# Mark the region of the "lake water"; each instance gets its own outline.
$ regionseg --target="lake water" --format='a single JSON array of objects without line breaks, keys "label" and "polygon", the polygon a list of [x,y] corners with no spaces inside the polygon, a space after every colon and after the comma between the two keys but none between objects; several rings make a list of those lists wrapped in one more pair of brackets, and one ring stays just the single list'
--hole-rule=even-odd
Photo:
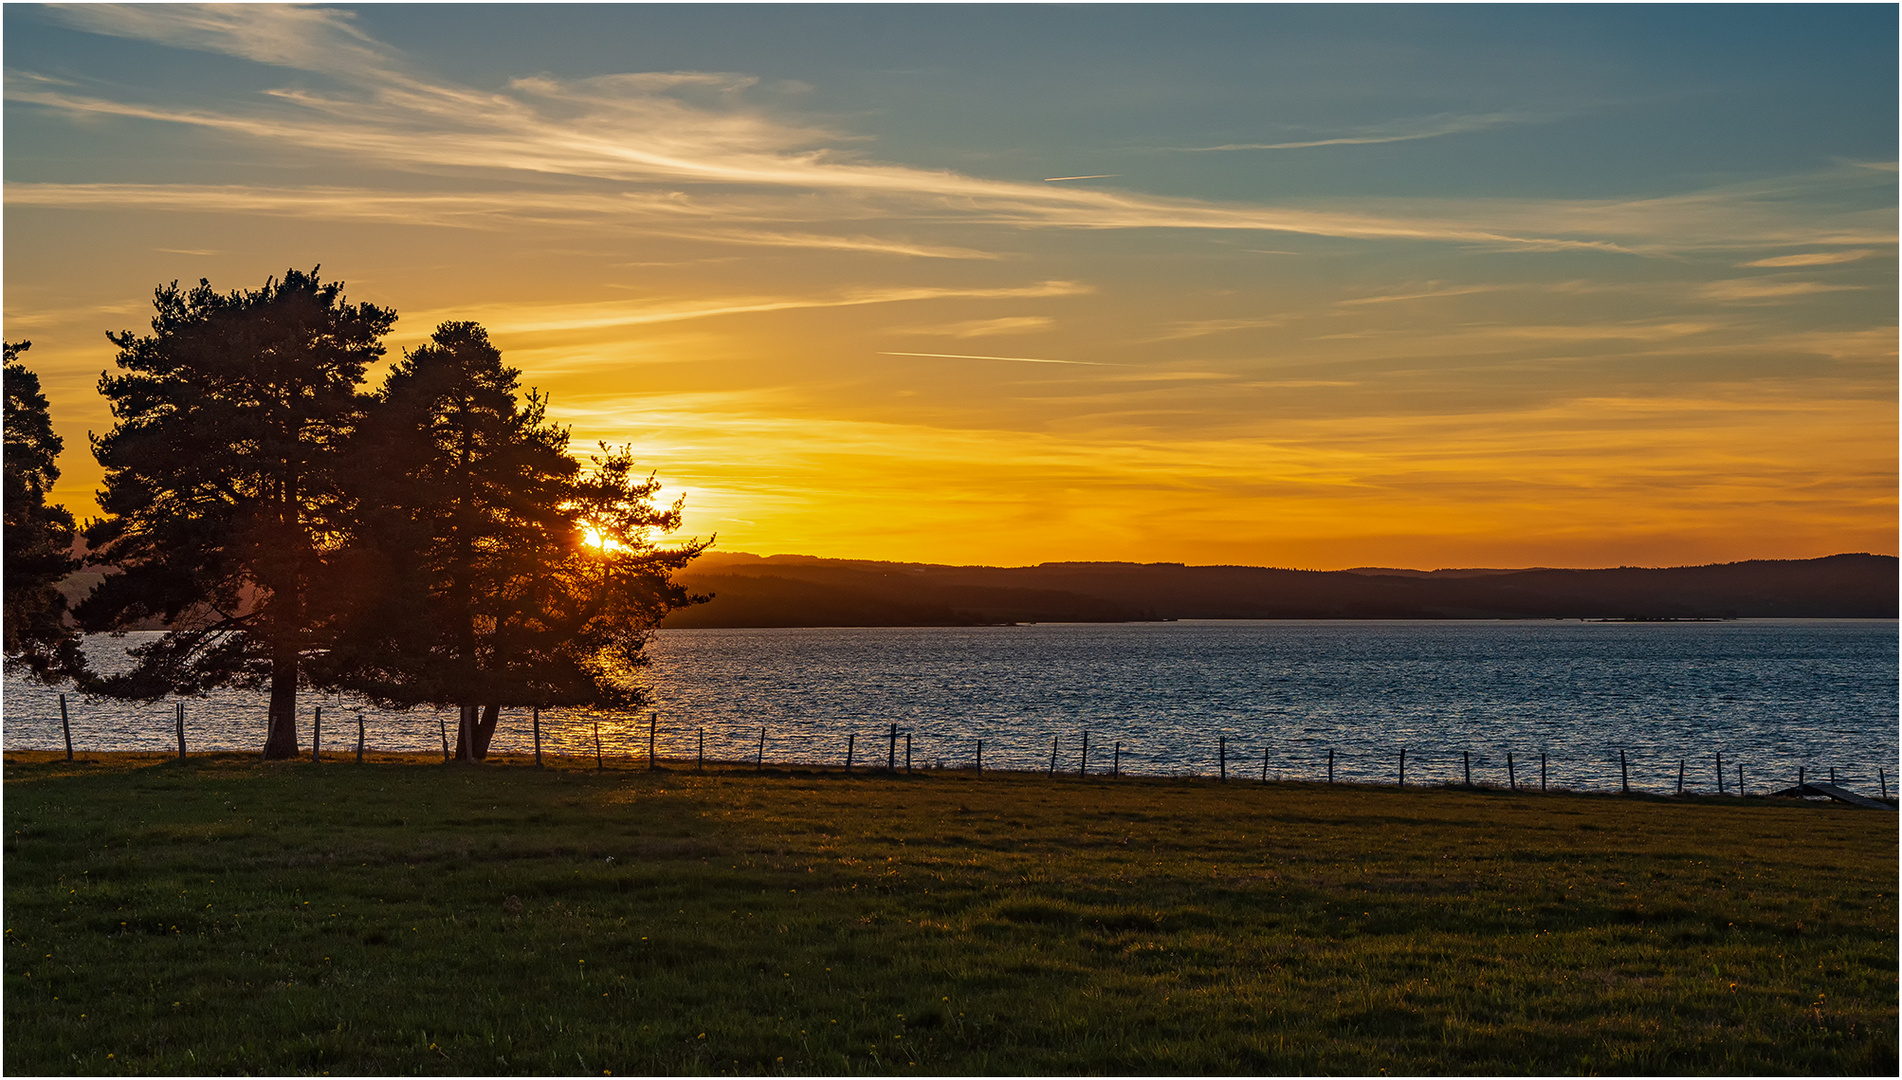
[{"label": "lake water", "polygon": [[[1687,790],[1715,790],[1715,754],[1722,754],[1731,791],[1741,763],[1750,791],[1794,783],[1797,769],[1875,793],[1883,769],[1894,792],[1898,740],[1897,623],[1891,620],[1745,620],[1717,623],[1217,621],[956,628],[671,630],[654,636],[649,672],[661,757],[693,757],[703,734],[708,758],[753,761],[765,727],[765,761],[841,767],[853,736],[856,765],[884,765],[894,722],[917,767],[971,767],[981,738],[986,768],[1047,769],[1055,739],[1057,769],[1076,772],[1087,730],[1089,771],[1109,772],[1119,742],[1121,770],[1142,775],[1217,774],[1224,740],[1230,778],[1324,779],[1331,749],[1337,780],[1394,783],[1404,748],[1409,784],[1460,781],[1468,752],[1475,782],[1506,784],[1511,752],[1520,783],[1538,784],[1541,753],[1551,787],[1616,791],[1622,750],[1633,789],[1673,791],[1684,758]],[[354,747],[359,712],[372,750],[440,750],[442,723],[454,729],[454,711],[384,712],[329,695],[306,694],[300,705],[300,738],[308,749],[313,708],[324,706],[324,748],[340,756]],[[139,705],[67,695],[76,748],[173,750],[173,701]],[[544,751],[591,756],[596,722],[605,751],[623,765],[645,754],[649,714],[542,713]],[[258,750],[266,713],[263,695],[232,691],[185,701],[190,749]],[[8,679],[3,704],[7,748],[60,749],[58,691]],[[529,710],[505,710],[495,750],[531,750]],[[102,666],[148,634],[87,642]]]}]

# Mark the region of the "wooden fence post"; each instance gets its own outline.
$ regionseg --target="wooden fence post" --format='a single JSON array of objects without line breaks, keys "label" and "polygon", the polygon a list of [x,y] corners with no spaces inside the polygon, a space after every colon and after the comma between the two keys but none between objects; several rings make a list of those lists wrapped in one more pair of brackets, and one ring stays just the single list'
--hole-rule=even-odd
[{"label": "wooden fence post", "polygon": [[896,759],[897,727],[895,723],[891,723],[889,731],[888,756],[888,773],[896,774]]},{"label": "wooden fence post", "polygon": [[760,733],[756,758],[756,771],[763,771],[763,756],[764,744],[766,737],[766,727],[762,726]]},{"label": "wooden fence post", "polygon": [[1079,779],[1086,777],[1088,746],[1088,732],[1086,728],[1082,734],[1082,740],[1079,764]]},{"label": "wooden fence post", "polygon": [[1220,782],[1226,783],[1226,741],[1225,736],[1218,736],[1218,755]]},{"label": "wooden fence post", "polygon": [[852,765],[855,746],[855,733],[849,733],[848,738],[848,752],[845,764],[845,772],[849,775]]},{"label": "wooden fence post", "polygon": [[1261,783],[1265,784],[1267,781],[1267,775],[1269,760],[1269,748],[1264,746],[1261,776]]},{"label": "wooden fence post", "polygon": [[357,715],[358,723],[358,737],[356,749],[356,763],[360,765],[363,761],[365,745],[365,724],[363,712],[359,710]]},{"label": "wooden fence post", "polygon": [[1053,777],[1059,745],[1059,735],[1053,733],[1053,741],[1047,776]]},{"label": "wooden fence post", "polygon": [[1120,774],[1120,741],[1115,741],[1114,750],[1112,774],[1112,778],[1119,778]]},{"label": "wooden fence post", "polygon": [[1881,785],[1881,796],[1884,801],[1888,799],[1886,787],[1886,771],[1879,768],[1879,778]]},{"label": "wooden fence post", "polygon": [[1685,776],[1685,760],[1680,758],[1680,768],[1678,776],[1676,794],[1682,796]]},{"label": "wooden fence post", "polygon": [[599,719],[592,721],[593,738],[596,751],[597,761],[597,771],[604,771],[604,760],[599,735]]},{"label": "wooden fence post", "polygon": [[1399,786],[1404,787],[1405,779],[1405,772],[1406,752],[1404,748],[1400,748],[1399,773]]},{"label": "wooden fence post", "polygon": [[184,706],[182,701],[175,703],[176,723],[176,733],[178,749],[178,759],[182,762],[186,760],[186,744],[184,730]]},{"label": "wooden fence post", "polygon": [[532,717],[532,730],[536,764],[538,768],[544,768],[539,721],[539,706],[533,708]]},{"label": "wooden fence post", "polygon": [[1464,774],[1465,778],[1465,786],[1470,788],[1472,786],[1470,766],[1470,751],[1463,751]]},{"label": "wooden fence post", "polygon": [[1509,750],[1508,755],[1509,787],[1511,791],[1516,791],[1516,774],[1513,755]]},{"label": "wooden fence post", "polygon": [[1804,767],[1799,764],[1798,787],[1800,788],[1806,785],[1805,771]]},{"label": "wooden fence post", "polygon": [[1744,768],[1740,762],[1737,767],[1737,773],[1738,777],[1737,786],[1737,795],[1741,798],[1747,797],[1744,782]]},{"label": "wooden fence post", "polygon": [[1335,753],[1333,749],[1329,747],[1327,761],[1327,781],[1330,785],[1334,783],[1334,759]]},{"label": "wooden fence post", "polygon": [[1547,753],[1542,751],[1540,757],[1540,768],[1541,790],[1542,792],[1547,790]]},{"label": "wooden fence post", "polygon": [[650,771],[657,769],[656,748],[656,735],[658,710],[650,710],[650,721],[648,767]]},{"label": "wooden fence post", "polygon": [[59,695],[60,709],[66,753],[66,760],[70,761],[74,759],[68,714],[66,694]]},{"label": "wooden fence post", "polygon": [[[321,720],[322,706],[317,706],[315,710],[313,728],[312,764],[317,764],[320,759]],[[181,703],[180,712],[181,756],[182,752],[183,711]]]},{"label": "wooden fence post", "polygon": [[698,747],[697,770],[704,772],[704,728],[702,727],[697,729],[698,735]]},{"label": "wooden fence post", "polygon": [[1627,765],[1625,752],[1622,748],[1620,752],[1621,776],[1621,793],[1629,794]]},{"label": "wooden fence post", "polygon": [[913,770],[912,767],[912,736],[910,732],[905,733],[905,741],[906,753],[905,757],[906,765],[906,774],[911,775]]},{"label": "wooden fence post", "polygon": [[1725,793],[1725,784],[1724,773],[1722,763],[1721,752],[1716,754],[1716,770],[1719,793],[1721,794]]},{"label": "wooden fence post", "polygon": [[976,773],[981,778],[983,769],[982,760],[983,739],[978,739],[976,743]]}]

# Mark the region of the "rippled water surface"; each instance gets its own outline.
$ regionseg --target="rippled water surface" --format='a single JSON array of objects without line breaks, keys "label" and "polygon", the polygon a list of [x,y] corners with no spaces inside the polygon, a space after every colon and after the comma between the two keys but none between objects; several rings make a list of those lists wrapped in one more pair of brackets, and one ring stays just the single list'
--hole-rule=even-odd
[{"label": "rippled water surface", "polygon": [[[1088,732],[1088,769],[1148,774],[1219,773],[1224,755],[1230,777],[1324,779],[1330,750],[1339,780],[1395,782],[1404,749],[1408,783],[1460,780],[1468,752],[1475,782],[1506,784],[1510,752],[1518,782],[1538,784],[1541,754],[1551,786],[1617,789],[1622,750],[1633,789],[1672,791],[1684,758],[1686,789],[1715,789],[1715,754],[1725,757],[1725,787],[1734,789],[1739,764],[1751,791],[1793,782],[1798,768],[1873,792],[1895,781],[1897,746],[1897,626],[1894,621],[1748,620],[1720,623],[1226,621],[962,628],[676,630],[655,635],[649,672],[660,756],[709,758],[754,761],[765,728],[764,760],[843,766],[850,738],[856,765],[882,765],[906,746],[916,767],[971,767],[981,738],[986,768],[1047,769],[1078,770]],[[329,695],[304,696],[299,735],[308,748],[313,708],[323,706],[324,750],[341,755],[354,747],[359,713],[371,749],[437,750],[453,711],[384,712]],[[174,749],[173,703],[127,704],[67,695],[77,749]],[[541,715],[546,751],[593,755],[595,725],[609,757],[645,759],[649,714],[554,713]],[[262,744],[264,696],[233,691],[185,701],[190,748],[255,750]],[[60,748],[58,691],[7,680],[3,731],[9,748]],[[532,748],[528,710],[505,710],[495,749],[522,753]],[[102,665],[142,636],[88,642]]]}]

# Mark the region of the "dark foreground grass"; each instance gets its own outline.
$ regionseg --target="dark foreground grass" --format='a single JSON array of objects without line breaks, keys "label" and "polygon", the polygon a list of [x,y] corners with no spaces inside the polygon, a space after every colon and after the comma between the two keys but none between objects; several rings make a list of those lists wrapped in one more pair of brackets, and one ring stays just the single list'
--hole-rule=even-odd
[{"label": "dark foreground grass", "polygon": [[1807,804],[1412,789],[939,774],[899,777],[736,771],[599,772],[499,764],[470,768],[386,757],[372,764],[260,765],[245,757],[115,757],[70,764],[43,755],[8,754],[5,775],[5,1068],[8,1073],[1382,1073],[1894,1073],[1897,1065],[1897,817]]}]

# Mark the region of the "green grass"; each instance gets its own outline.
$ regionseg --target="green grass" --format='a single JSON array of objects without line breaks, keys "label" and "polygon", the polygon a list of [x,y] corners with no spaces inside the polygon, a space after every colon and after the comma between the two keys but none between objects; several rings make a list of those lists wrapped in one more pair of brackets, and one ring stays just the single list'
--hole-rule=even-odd
[{"label": "green grass", "polygon": [[1897,817],[1822,805],[1477,791],[941,774],[900,777],[774,772],[536,770],[519,762],[468,768],[411,760],[266,766],[233,754],[173,762],[131,755],[70,764],[43,754],[6,756],[4,1069],[10,1073],[1457,1073],[1894,1073],[1897,1063]]}]

